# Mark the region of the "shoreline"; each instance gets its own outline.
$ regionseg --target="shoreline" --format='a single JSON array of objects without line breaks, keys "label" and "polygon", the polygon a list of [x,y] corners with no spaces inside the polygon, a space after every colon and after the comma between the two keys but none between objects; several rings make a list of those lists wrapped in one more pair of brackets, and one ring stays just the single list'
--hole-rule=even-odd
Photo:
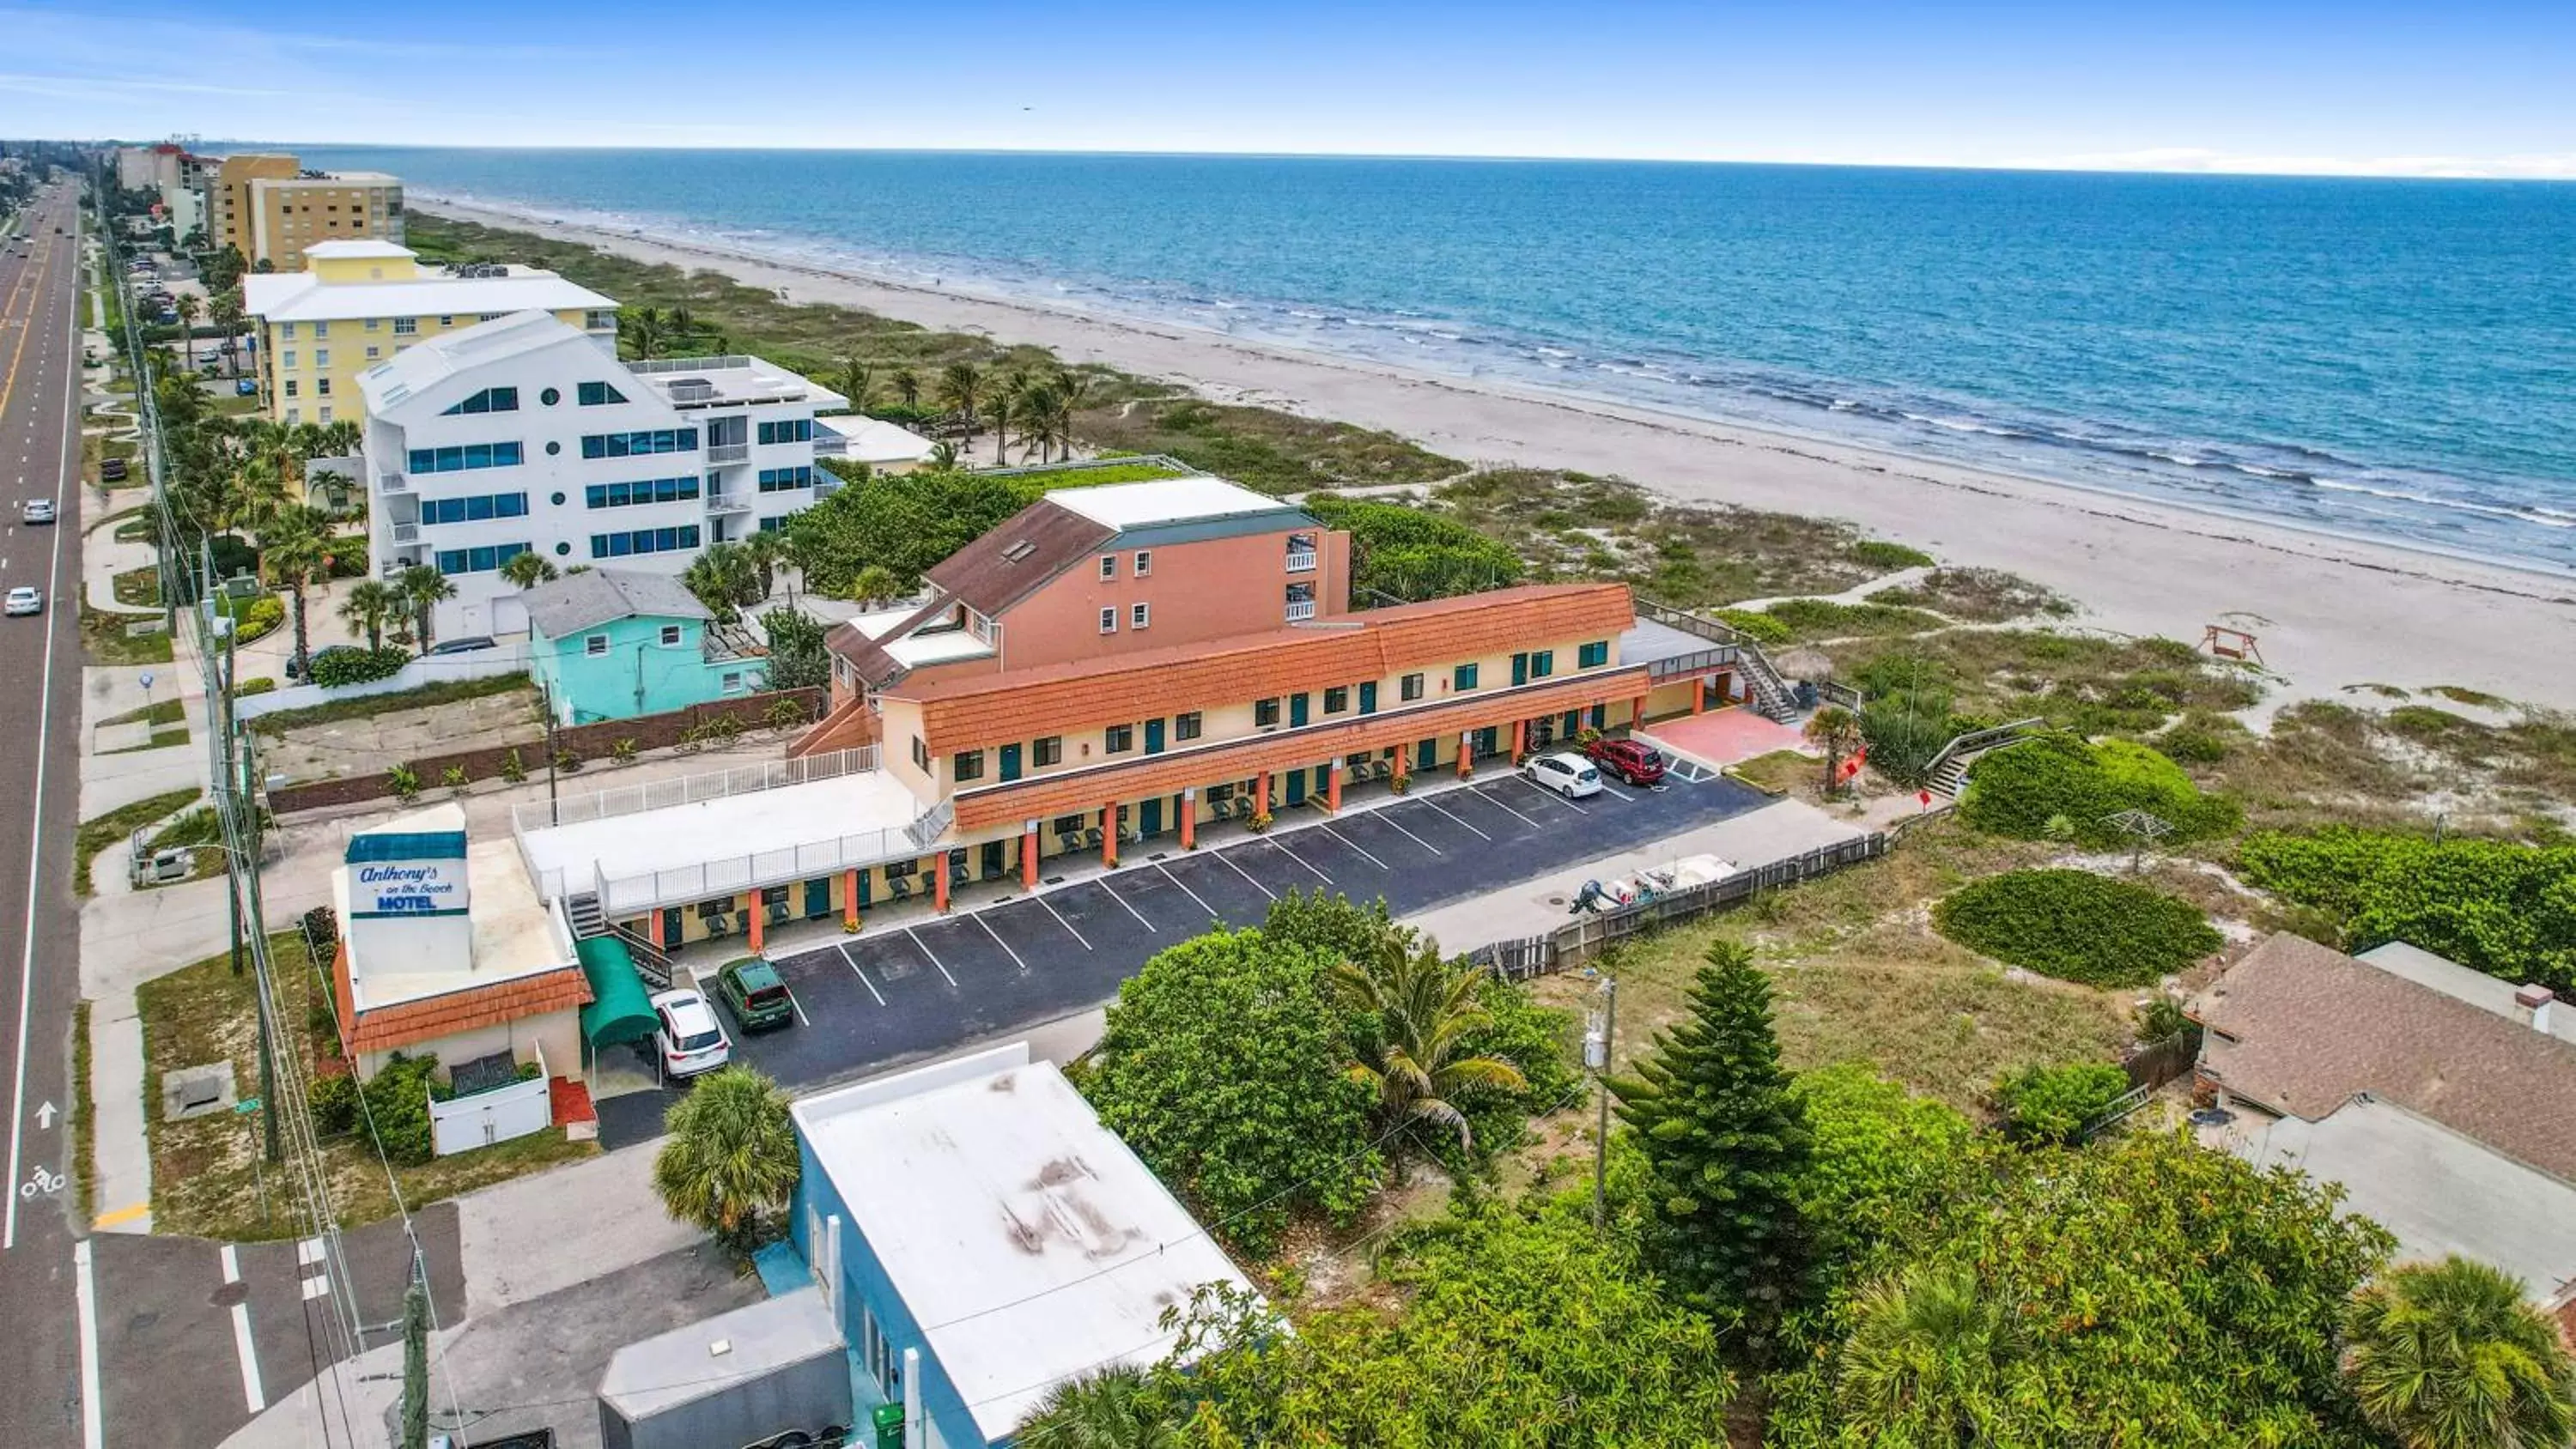
[{"label": "shoreline", "polygon": [[2549,708],[2576,708],[2576,682],[2548,661],[2576,656],[2576,577],[2538,565],[2475,559],[2056,481],[2037,479],[1565,392],[1516,387],[1248,340],[1177,324],[910,283],[551,218],[531,210],[417,194],[415,206],[440,215],[577,242],[632,259],[721,272],[795,302],[843,305],[929,327],[1046,346],[1073,362],[1097,362],[1176,384],[1215,401],[1248,403],[1388,430],[1473,464],[1549,467],[1621,476],[1674,504],[1725,504],[1849,520],[1870,533],[1928,549],[1952,564],[2006,568],[2072,597],[2095,627],[2196,641],[2209,623],[2253,629],[2274,672],[2265,710],[2367,684],[2466,687]]}]

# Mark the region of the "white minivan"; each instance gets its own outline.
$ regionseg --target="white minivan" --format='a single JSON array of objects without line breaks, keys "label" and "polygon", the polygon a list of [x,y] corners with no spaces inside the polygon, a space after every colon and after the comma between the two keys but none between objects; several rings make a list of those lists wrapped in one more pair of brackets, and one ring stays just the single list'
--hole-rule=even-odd
[{"label": "white minivan", "polygon": [[1581,756],[1567,751],[1533,757],[1524,768],[1532,781],[1569,799],[1583,798],[1599,794],[1604,789],[1597,767]]}]

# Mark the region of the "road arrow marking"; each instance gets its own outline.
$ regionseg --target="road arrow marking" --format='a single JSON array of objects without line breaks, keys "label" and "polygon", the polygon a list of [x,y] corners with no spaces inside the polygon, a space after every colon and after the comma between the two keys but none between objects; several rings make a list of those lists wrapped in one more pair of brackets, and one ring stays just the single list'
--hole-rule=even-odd
[{"label": "road arrow marking", "polygon": [[52,1102],[48,1101],[39,1106],[37,1116],[40,1130],[51,1130],[57,1110]]}]

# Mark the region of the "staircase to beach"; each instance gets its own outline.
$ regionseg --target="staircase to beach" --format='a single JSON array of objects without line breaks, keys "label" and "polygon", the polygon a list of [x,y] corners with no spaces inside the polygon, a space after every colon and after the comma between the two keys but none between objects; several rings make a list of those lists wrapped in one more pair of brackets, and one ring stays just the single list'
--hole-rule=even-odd
[{"label": "staircase to beach", "polygon": [[2024,741],[2045,728],[2046,721],[2040,717],[2031,717],[1992,728],[1960,734],[1947,743],[1930,764],[1927,784],[1932,793],[1946,800],[1955,801],[1965,789],[1971,767],[1981,756]]}]

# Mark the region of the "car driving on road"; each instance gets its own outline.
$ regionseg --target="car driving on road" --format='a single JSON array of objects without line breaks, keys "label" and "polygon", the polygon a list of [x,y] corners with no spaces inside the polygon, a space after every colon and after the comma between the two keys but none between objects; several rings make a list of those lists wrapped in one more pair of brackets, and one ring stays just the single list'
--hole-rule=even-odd
[{"label": "car driving on road", "polygon": [[30,586],[20,586],[9,589],[5,597],[5,605],[0,608],[8,616],[38,615],[43,612],[44,602],[41,590]]},{"label": "car driving on road", "polygon": [[1534,757],[1523,768],[1533,782],[1571,799],[1583,798],[1599,794],[1603,787],[1598,770],[1581,756],[1570,752],[1558,752]]},{"label": "car driving on road", "polygon": [[696,990],[674,989],[651,997],[657,1020],[655,1043],[664,1075],[674,1078],[692,1076],[724,1066],[730,1059],[730,1042],[708,1000]]},{"label": "car driving on road", "polygon": [[56,522],[56,504],[50,499],[37,498],[25,500],[22,504],[22,521],[29,525],[50,525]]}]

